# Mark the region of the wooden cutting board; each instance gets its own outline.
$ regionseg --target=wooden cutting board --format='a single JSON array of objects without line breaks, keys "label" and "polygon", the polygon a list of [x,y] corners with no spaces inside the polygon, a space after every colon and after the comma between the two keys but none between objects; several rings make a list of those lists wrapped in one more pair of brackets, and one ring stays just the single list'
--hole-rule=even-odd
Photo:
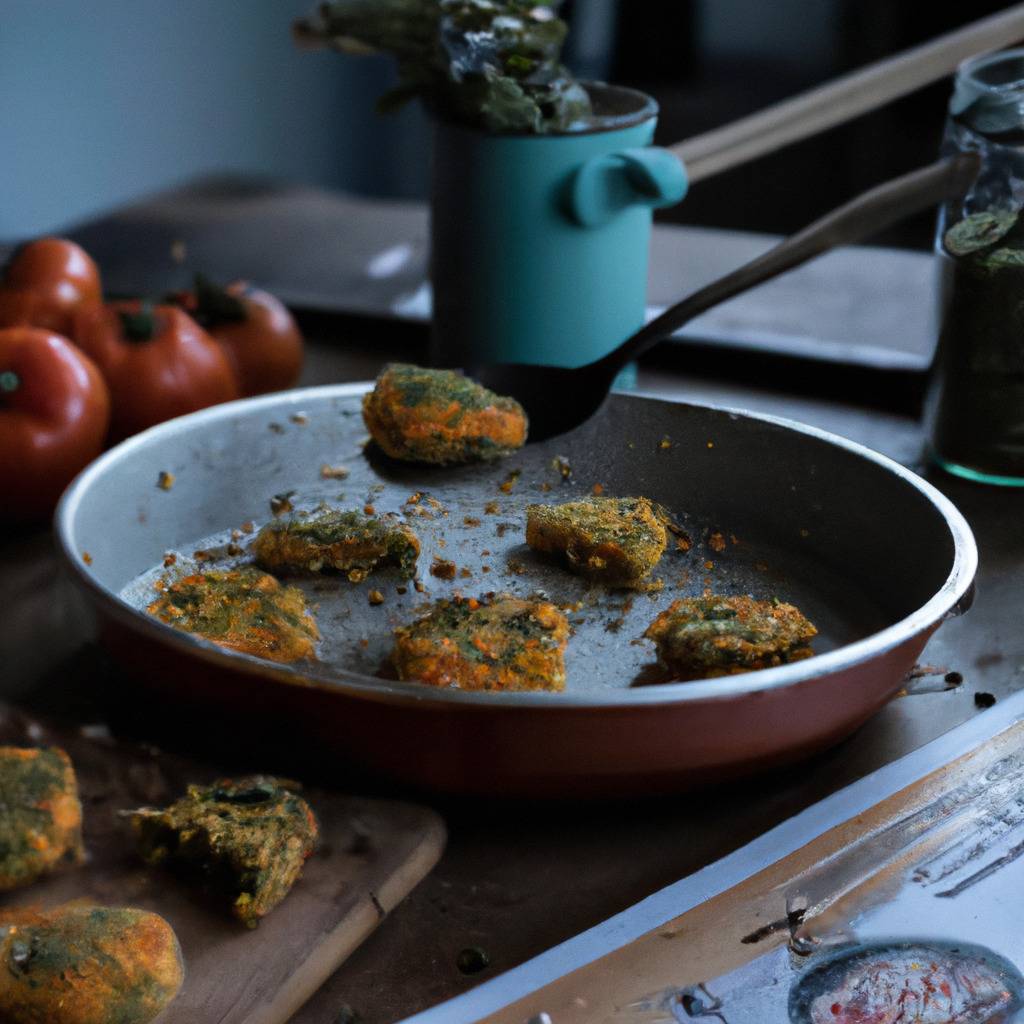
[{"label": "wooden cutting board", "polygon": [[78,776],[83,806],[87,863],[0,898],[2,906],[50,906],[76,899],[145,908],[167,918],[179,938],[186,963],[186,980],[180,995],[157,1020],[164,1024],[284,1024],[348,956],[435,865],[443,849],[446,833],[441,819],[429,809],[405,803],[349,797],[312,788],[303,791],[321,823],[321,842],[291,894],[253,930],[248,930],[167,873],[146,868],[134,855],[118,811],[146,804],[161,805],[177,797],[189,782],[207,783],[222,773],[149,747],[113,741],[103,728],[70,729],[49,724],[0,706],[0,744],[62,746],[72,758]]}]

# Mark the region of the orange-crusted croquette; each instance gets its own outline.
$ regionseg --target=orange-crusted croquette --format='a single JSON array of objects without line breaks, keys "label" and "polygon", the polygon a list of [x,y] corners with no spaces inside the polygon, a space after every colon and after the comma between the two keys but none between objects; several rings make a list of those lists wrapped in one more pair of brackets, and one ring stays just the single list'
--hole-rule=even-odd
[{"label": "orange-crusted croquette", "polygon": [[311,572],[332,569],[345,572],[354,583],[360,581],[376,568],[386,565],[395,565],[405,578],[414,576],[420,545],[415,533],[395,516],[374,517],[358,511],[344,511],[327,509],[307,517],[294,516],[270,522],[261,529],[253,544],[253,551],[259,564],[266,569],[284,573]]},{"label": "orange-crusted croquette", "polygon": [[558,505],[533,504],[527,507],[526,541],[533,550],[562,557],[573,572],[612,586],[629,587],[640,585],[661,559],[667,544],[666,513],[644,497],[619,498],[595,496]]},{"label": "orange-crusted croquette", "polygon": [[164,809],[144,808],[127,813],[139,853],[149,865],[170,867],[187,879],[197,882],[246,926],[252,927],[284,899],[300,875],[304,864],[315,849],[319,833],[317,821],[307,802],[297,792],[297,783],[268,776],[252,776],[239,779],[221,779],[208,786],[189,786],[186,795]]},{"label": "orange-crusted croquette", "polygon": [[811,657],[814,653],[809,644],[818,631],[795,606],[777,601],[760,601],[747,596],[706,596],[678,600],[656,618],[643,635],[655,642],[661,658],[678,679],[685,680],[718,677],[767,668]]},{"label": "orange-crusted croquette", "polygon": [[69,756],[60,748],[27,748],[4,746],[0,748],[0,890],[8,890],[28,884],[61,865],[81,862],[82,857],[82,811],[75,774]]},{"label": "orange-crusted croquette", "polygon": [[570,628],[564,613],[547,601],[522,599],[506,594],[477,599],[438,600],[424,617],[395,630],[395,644],[392,659],[401,679],[418,681],[434,686],[478,690],[563,690],[565,683],[564,655]]},{"label": "orange-crusted croquette", "polygon": [[315,643],[320,638],[316,623],[307,609],[304,594],[297,588],[283,585],[272,576],[250,566],[236,569],[212,571],[185,576],[172,581],[160,580],[156,586],[161,595],[146,608],[150,614],[177,628],[200,636],[226,648],[282,663],[315,658]]},{"label": "orange-crusted croquette", "polygon": [[388,364],[377,378],[374,388],[363,398],[363,416],[368,432],[387,455],[399,460],[438,464],[455,464],[495,459],[521,448],[526,441],[528,422],[522,406],[512,398],[499,396],[456,371],[427,369],[405,364]]},{"label": "orange-crusted croquette", "polygon": [[32,909],[1,909],[0,917],[0,1020],[7,1024],[146,1024],[156,1018],[178,993],[185,975],[179,944],[169,924],[158,915],[133,908],[109,908],[75,902],[44,911]]}]

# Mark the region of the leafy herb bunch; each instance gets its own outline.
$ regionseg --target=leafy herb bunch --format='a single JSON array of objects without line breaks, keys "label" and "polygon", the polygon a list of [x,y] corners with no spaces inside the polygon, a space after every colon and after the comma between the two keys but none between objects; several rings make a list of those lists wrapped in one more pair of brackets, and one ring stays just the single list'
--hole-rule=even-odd
[{"label": "leafy herb bunch", "polygon": [[334,0],[294,26],[296,38],[303,44],[331,47],[347,53],[392,53],[398,65],[399,85],[380,99],[379,110],[390,110],[417,96],[437,115],[494,133],[543,133],[565,131],[587,118],[591,111],[588,94],[559,61],[568,26],[556,15],[561,0]]}]

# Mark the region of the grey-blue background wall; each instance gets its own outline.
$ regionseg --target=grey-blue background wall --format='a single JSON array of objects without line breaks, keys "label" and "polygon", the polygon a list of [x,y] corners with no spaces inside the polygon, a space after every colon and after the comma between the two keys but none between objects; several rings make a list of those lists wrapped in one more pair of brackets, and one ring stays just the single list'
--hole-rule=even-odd
[{"label": "grey-blue background wall", "polygon": [[226,171],[254,173],[336,187],[401,195],[419,190],[425,173],[422,119],[414,109],[386,121],[373,114],[373,99],[391,79],[386,59],[352,59],[325,52],[301,52],[290,42],[290,21],[313,7],[308,0],[0,0],[0,239],[12,239],[69,225],[118,204],[195,176]]},{"label": "grey-blue background wall", "polygon": [[[290,22],[313,7],[317,0],[0,0],[0,242],[71,226],[132,199],[197,177],[218,174],[252,174],[375,195],[423,195],[429,158],[427,125],[417,107],[386,118],[374,114],[374,100],[394,80],[389,60],[297,51],[290,39]],[[572,28],[566,59],[584,77],[609,77],[653,93],[662,105],[658,139],[669,142],[717,125],[839,73],[1007,5],[1006,0],[934,0],[926,8],[881,0],[635,0],[564,0]],[[870,185],[934,157],[950,85],[943,82],[881,111],[705,183],[667,217],[690,222],[786,233]],[[932,227],[924,215],[899,243],[929,245]]]}]

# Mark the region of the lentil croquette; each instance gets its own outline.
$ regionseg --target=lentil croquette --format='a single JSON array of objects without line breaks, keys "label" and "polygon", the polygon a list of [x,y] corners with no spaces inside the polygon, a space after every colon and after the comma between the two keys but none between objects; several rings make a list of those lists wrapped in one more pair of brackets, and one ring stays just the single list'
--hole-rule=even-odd
[{"label": "lentil croquette", "polygon": [[406,579],[413,577],[420,548],[418,539],[412,530],[394,516],[373,517],[358,511],[325,510],[306,517],[295,516],[271,521],[260,530],[253,544],[253,551],[258,562],[264,569],[285,573],[318,572],[326,568],[345,572],[354,583],[360,581],[376,568],[386,565],[396,565]]},{"label": "lentil croquette", "polygon": [[661,558],[667,545],[666,514],[646,498],[620,498],[595,496],[558,505],[533,504],[527,507],[526,541],[536,551],[561,557],[573,572],[613,586],[634,587],[648,577]]},{"label": "lentil croquette", "polygon": [[643,635],[655,642],[661,658],[678,679],[685,680],[718,677],[771,667],[807,658],[814,654],[809,644],[818,631],[795,606],[775,601],[759,601],[747,596],[728,597],[708,596],[677,600],[654,620]]},{"label": "lentil croquette", "polygon": [[565,683],[564,655],[570,629],[565,615],[547,601],[522,599],[506,594],[477,599],[438,600],[424,617],[395,630],[395,645],[392,659],[401,679],[418,681],[434,686],[478,690],[563,690]]},{"label": "lentil croquette", "polygon": [[285,586],[272,576],[251,567],[210,571],[186,576],[172,581],[162,580],[155,584],[161,595],[146,608],[150,614],[177,628],[200,636],[226,648],[281,663],[315,658],[315,644],[319,637],[317,626],[307,609],[304,595],[298,588]]},{"label": "lentil croquette", "polygon": [[185,977],[180,948],[171,926],[159,915],[132,908],[109,908],[75,902],[48,910],[3,908],[0,914],[0,1019],[7,1024],[146,1024],[156,1018],[177,994]]},{"label": "lentil croquette", "polygon": [[242,923],[252,928],[288,894],[317,843],[318,825],[309,804],[295,792],[296,784],[270,777],[256,776],[236,780],[222,779],[207,787],[190,786],[185,796],[163,810],[144,808],[128,813],[137,848],[144,861],[153,866],[167,866],[189,880],[198,881]]},{"label": "lentil croquette", "polygon": [[399,460],[444,465],[490,460],[506,455],[523,446],[527,435],[527,417],[522,407],[512,398],[499,396],[456,371],[427,369],[405,364],[388,364],[378,377],[373,390],[364,396],[362,408],[365,425],[375,441],[388,456]]},{"label": "lentil croquette", "polygon": [[62,864],[81,862],[82,857],[82,812],[74,770],[67,754],[59,748],[28,748],[1,746],[0,751],[0,890],[10,890],[30,883]]}]

